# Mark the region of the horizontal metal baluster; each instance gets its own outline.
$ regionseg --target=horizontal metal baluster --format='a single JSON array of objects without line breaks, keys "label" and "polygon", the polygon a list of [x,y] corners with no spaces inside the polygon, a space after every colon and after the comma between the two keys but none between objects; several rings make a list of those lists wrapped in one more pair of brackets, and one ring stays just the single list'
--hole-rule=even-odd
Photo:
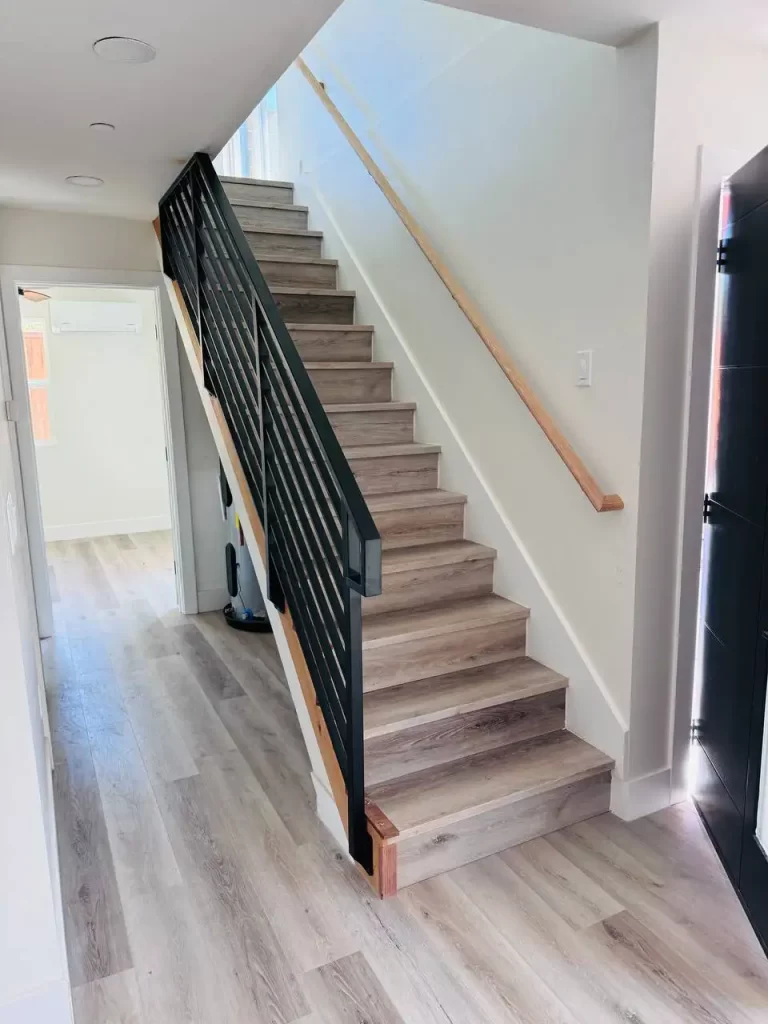
[{"label": "horizontal metal baluster", "polygon": [[[271,527],[278,541],[277,547],[285,566],[291,571],[294,593],[300,600],[294,605],[289,604],[292,615],[300,618],[310,644],[316,669],[333,706],[336,721],[346,722],[344,707],[346,700],[342,674],[343,668],[334,651],[331,660],[328,655],[328,645],[319,627],[312,609],[316,604],[315,596],[308,584],[308,577],[295,568],[297,562],[303,567],[303,561],[293,539],[290,525],[286,518],[274,519]],[[273,505],[273,513],[279,517],[281,510],[279,506]]]},{"label": "horizontal metal baluster", "polygon": [[297,464],[296,469],[307,515],[320,532],[319,541],[330,562],[335,563],[341,570],[341,536],[337,514],[324,489],[311,454],[304,449],[305,440],[292,416],[292,411],[280,389],[275,383],[270,369],[267,375],[270,384],[269,401],[273,416],[281,419],[282,424],[288,428],[286,434],[291,436],[281,436],[280,441],[289,459]]},{"label": "horizontal metal baluster", "polygon": [[[253,291],[252,287],[243,289],[242,283],[231,273],[231,262],[221,258],[222,241],[220,236],[208,232],[205,241],[205,253],[216,274],[218,280],[227,284],[227,302],[232,316],[235,321],[239,320],[247,334],[253,337],[253,328],[252,324],[253,316],[250,300]],[[207,210],[203,213],[207,217]]]},{"label": "horizontal metal baluster", "polygon": [[[276,458],[273,463],[275,480],[280,501],[275,503],[288,522],[301,558],[305,565],[308,578],[313,581],[310,571],[311,566],[318,567],[318,555],[310,550],[302,524],[299,519],[286,477],[286,469]],[[326,590],[318,573],[315,573],[314,580],[310,585],[322,596],[322,603],[317,597],[318,613],[328,634],[328,638],[336,653],[342,646],[342,615],[343,607],[340,590],[342,583],[340,578],[331,592]],[[269,453],[274,456],[274,450],[271,446],[271,442],[267,441]]]},{"label": "horizontal metal baluster", "polygon": [[253,286],[253,280],[248,268],[240,257],[241,255],[235,239],[229,230],[224,215],[213,197],[208,181],[203,181],[202,188],[202,193],[208,201],[211,217],[211,223],[215,225],[216,234],[226,249],[229,256],[233,274],[241,283],[246,295]]},{"label": "horizontal metal baluster", "polygon": [[[269,342],[267,333],[267,345],[270,351],[270,372],[278,376],[287,396],[289,397],[296,421],[301,425],[302,433],[313,456],[317,473],[340,521],[344,502],[338,485],[329,466],[326,454],[314,429],[300,393],[296,388],[288,369],[282,362],[274,344]],[[289,430],[292,422],[288,422]]]},{"label": "horizontal metal baluster", "polygon": [[[298,482],[302,479],[302,467],[285,448],[284,438],[269,434],[267,440],[269,456],[281,470],[281,482],[287,499],[290,499],[293,512],[302,526],[313,564],[317,565],[322,573],[322,581],[327,592],[333,600],[332,608],[337,619],[341,613],[342,605],[340,590],[343,582],[341,564],[341,553],[318,539],[316,520],[320,517],[316,509],[311,515]],[[272,410],[272,394],[268,398],[268,407]]]},{"label": "horizontal metal baluster", "polygon": [[[174,262],[177,272],[177,280],[181,289],[186,304],[191,317],[196,316],[196,300],[193,299],[194,289],[192,282],[192,267],[184,251],[183,244],[178,241],[180,230],[173,219],[172,215],[169,210],[167,225],[171,240],[175,245],[178,256],[174,256]],[[193,320],[196,333],[200,332]]]},{"label": "horizontal metal baluster", "polygon": [[210,371],[215,383],[216,398],[222,409],[249,484],[253,488],[260,488],[260,457],[258,451],[244,442],[243,437],[249,435],[242,427],[242,414],[228,384],[228,376],[224,367],[219,361],[219,354],[210,349],[211,360]]},{"label": "horizontal metal baluster", "polygon": [[300,519],[300,513],[296,508],[295,496],[287,476],[287,470],[282,461],[275,457],[274,450],[270,447],[268,451],[274,465],[275,502],[280,508],[283,515],[287,517],[306,564],[306,572],[311,578],[311,583],[318,596],[319,613],[330,642],[337,651],[341,648],[343,631],[343,605],[341,593],[341,582],[333,585],[326,572],[321,571],[319,562],[321,555],[310,545],[306,523]]},{"label": "horizontal metal baluster", "polygon": [[[328,697],[322,684],[317,682],[319,677],[313,669],[313,660],[310,654],[307,658],[307,663],[313,682],[318,703],[322,711],[324,720],[328,728],[330,738],[343,776],[347,775],[347,757],[345,745],[346,725],[346,719],[339,721],[334,714],[332,704]],[[286,589],[289,594],[292,604],[300,603],[293,591],[293,577],[287,568],[278,550],[276,554],[277,570],[286,581]],[[310,649],[301,617],[294,619],[294,626],[303,651]]]},{"label": "horizontal metal baluster", "polygon": [[[255,475],[254,467],[260,467],[260,453],[255,443],[258,433],[251,422],[245,418],[245,414],[241,411],[242,401],[235,395],[229,382],[233,374],[229,373],[219,350],[215,345],[210,345],[209,354],[213,363],[211,369],[217,377],[216,394],[223,409],[240,454],[244,451],[250,470],[250,475],[254,477],[256,483],[260,485],[260,475]],[[208,324],[209,333],[217,329],[208,321],[209,314],[204,312],[204,318]]]},{"label": "horizontal metal baluster", "polygon": [[257,395],[253,393],[248,382],[254,375],[247,372],[247,366],[243,365],[239,347],[231,335],[233,330],[219,315],[218,299],[211,287],[210,282],[206,281],[204,285],[209,305],[212,309],[212,314],[216,322],[217,338],[222,354],[226,357],[226,361],[234,375],[234,385],[241,400],[252,422],[252,430],[255,438],[259,437],[259,405]]},{"label": "horizontal metal baluster", "polygon": [[[169,222],[175,235],[176,246],[182,258],[180,262],[185,271],[188,292],[191,294],[196,292],[196,279],[194,243],[188,236],[188,225],[184,224],[182,211],[171,206],[168,212]],[[196,299],[193,305],[188,311],[193,318],[193,323],[197,323],[197,306]]]},{"label": "horizontal metal baluster", "polygon": [[258,378],[258,354],[253,340],[255,336],[252,323],[253,315],[247,320],[242,316],[241,310],[234,312],[231,305],[231,290],[226,285],[226,281],[221,277],[220,268],[213,263],[209,278],[210,284],[219,286],[215,291],[222,318],[226,322],[234,345],[237,349],[244,376],[252,378],[255,383]]},{"label": "horizontal metal baluster", "polygon": [[340,561],[341,536],[337,511],[326,489],[311,452],[307,452],[306,436],[301,432],[300,425],[296,420],[289,396],[285,394],[279,382],[276,382],[271,367],[266,375],[270,386],[269,400],[274,414],[286,428],[285,437],[281,439],[283,446],[303,473],[299,474],[300,486],[307,508],[306,514],[311,518],[319,533],[318,539],[330,560]]}]

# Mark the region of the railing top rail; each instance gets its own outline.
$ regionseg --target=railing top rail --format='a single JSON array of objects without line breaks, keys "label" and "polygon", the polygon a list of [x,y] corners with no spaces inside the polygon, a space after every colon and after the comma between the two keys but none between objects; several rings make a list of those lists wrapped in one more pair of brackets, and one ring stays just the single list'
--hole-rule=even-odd
[{"label": "railing top rail", "polygon": [[160,201],[161,207],[173,194],[183,180],[196,169],[200,171],[224,221],[247,274],[266,321],[291,373],[326,457],[329,469],[337,484],[340,498],[352,521],[361,545],[367,550],[364,560],[365,572],[359,588],[363,596],[377,594],[380,586],[380,560],[374,551],[379,548],[380,535],[354,476],[300,356],[233,210],[209,156],[204,153],[196,153],[189,161]]},{"label": "railing top rail", "polygon": [[421,227],[394,190],[386,177],[326,92],[323,84],[316,77],[300,56],[295,63],[355,151],[376,183],[492,356],[520,397],[592,505],[598,512],[617,511],[625,506],[619,494],[606,494],[508,354],[504,346],[484,318],[480,310],[440,257]]}]

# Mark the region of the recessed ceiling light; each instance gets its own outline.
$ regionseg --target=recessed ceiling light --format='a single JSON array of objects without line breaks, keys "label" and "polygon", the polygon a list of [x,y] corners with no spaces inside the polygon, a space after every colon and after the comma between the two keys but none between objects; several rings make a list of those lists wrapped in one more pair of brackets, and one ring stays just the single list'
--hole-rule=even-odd
[{"label": "recessed ceiling light", "polygon": [[155,59],[156,51],[150,44],[134,38],[118,36],[100,38],[93,45],[94,52],[100,57],[111,62],[122,63],[146,63]]},{"label": "recessed ceiling light", "polygon": [[89,127],[93,130],[98,132],[107,133],[111,132],[115,130],[115,125],[110,123],[104,122],[92,122]]},{"label": "recessed ceiling light", "polygon": [[104,184],[104,180],[98,177],[85,175],[71,175],[66,178],[66,182],[72,185],[84,187],[98,187]]}]

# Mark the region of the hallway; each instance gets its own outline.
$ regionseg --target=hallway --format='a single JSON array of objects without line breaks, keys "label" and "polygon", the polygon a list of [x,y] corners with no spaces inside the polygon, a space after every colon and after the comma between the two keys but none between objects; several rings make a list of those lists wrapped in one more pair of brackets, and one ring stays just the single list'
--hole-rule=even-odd
[{"label": "hallway", "polygon": [[307,758],[273,641],[228,630],[218,613],[185,618],[176,609],[170,534],[152,533],[48,545],[57,633],[43,644],[55,766],[54,780],[66,934],[77,1024],[495,1024],[745,1024],[768,1021],[768,966],[690,804],[629,824],[604,816],[405,889],[392,901],[380,902],[316,820]]}]

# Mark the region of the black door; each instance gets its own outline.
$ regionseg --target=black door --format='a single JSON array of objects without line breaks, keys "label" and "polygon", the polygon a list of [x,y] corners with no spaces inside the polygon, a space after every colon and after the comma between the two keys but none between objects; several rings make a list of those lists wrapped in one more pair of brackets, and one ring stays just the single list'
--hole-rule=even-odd
[{"label": "black door", "polygon": [[723,234],[719,262],[719,314],[714,347],[709,459],[702,564],[701,694],[694,732],[697,775],[694,796],[722,860],[763,943],[768,949],[768,858],[759,841],[768,852],[768,778],[760,804],[768,653],[768,292],[768,148],[732,177],[723,202]]}]

